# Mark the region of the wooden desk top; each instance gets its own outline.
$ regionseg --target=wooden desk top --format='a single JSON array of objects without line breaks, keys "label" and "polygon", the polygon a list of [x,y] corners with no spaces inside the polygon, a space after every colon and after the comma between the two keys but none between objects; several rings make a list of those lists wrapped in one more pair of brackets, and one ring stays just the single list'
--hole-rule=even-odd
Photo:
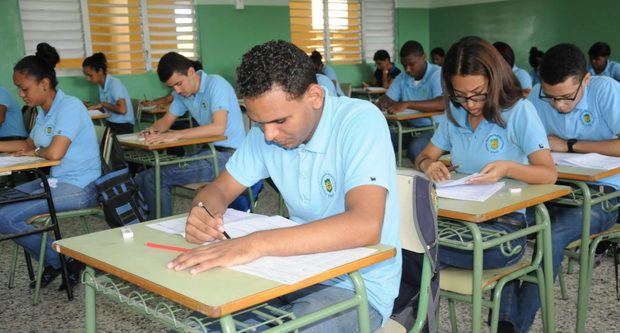
[{"label": "wooden desk top", "polygon": [[443,111],[437,112],[423,112],[412,110],[407,109],[407,110],[401,113],[394,114],[390,114],[384,113],[387,120],[391,120],[402,121],[418,119],[423,118],[429,118],[435,116],[443,115],[444,113]]},{"label": "wooden desk top", "polygon": [[121,135],[117,136],[119,142],[122,146],[144,150],[152,151],[176,147],[180,147],[198,144],[208,143],[226,140],[226,136],[214,136],[202,138],[188,139],[184,139],[176,141],[164,143],[150,144],[146,144],[145,141],[139,139],[138,133],[134,133],[130,134]]},{"label": "wooden desk top", "polygon": [[[0,166],[0,173],[14,172],[17,171],[28,170],[46,167],[55,166],[60,164],[60,161],[52,161],[41,158],[34,162],[22,163],[7,166]],[[7,154],[0,154],[2,156]]]},{"label": "wooden desk top", "polygon": [[[468,201],[442,198],[438,198],[438,203],[439,209],[437,214],[441,217],[450,218],[477,223],[484,222],[497,217],[567,195],[571,192],[570,187],[566,186],[546,184],[544,185],[532,185],[510,179],[504,179],[505,186],[485,202]],[[508,189],[516,187],[521,188],[521,193],[517,194],[511,194]],[[465,175],[457,174],[457,177]]]},{"label": "wooden desk top", "polygon": [[293,285],[287,285],[225,268],[216,268],[193,276],[187,271],[177,272],[166,267],[167,263],[177,256],[177,252],[150,248],[145,245],[146,241],[189,248],[197,245],[188,243],[180,235],[172,235],[146,227],[147,222],[132,226],[134,237],[130,240],[123,240],[119,229],[113,229],[60,240],[54,243],[54,249],[97,269],[107,272],[147,290],[161,295],[175,302],[214,318],[220,317],[341,275],[352,272],[395,256],[395,248],[381,245],[373,246],[377,251],[367,257],[322,273]]}]

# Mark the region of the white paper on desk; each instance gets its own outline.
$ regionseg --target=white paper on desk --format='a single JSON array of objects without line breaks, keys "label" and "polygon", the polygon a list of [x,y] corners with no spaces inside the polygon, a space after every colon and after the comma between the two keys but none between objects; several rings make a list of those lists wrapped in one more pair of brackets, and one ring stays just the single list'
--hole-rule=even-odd
[{"label": "white paper on desk", "polygon": [[365,88],[367,91],[372,92],[379,92],[386,91],[386,89],[382,87],[373,87],[369,86]]},{"label": "white paper on desk", "polygon": [[139,133],[131,133],[127,134],[117,135],[117,139],[120,141],[144,141],[139,139],[141,138],[139,134]]},{"label": "white paper on desk", "polygon": [[461,200],[483,202],[497,192],[505,185],[504,181],[491,184],[474,184],[460,185],[445,187],[437,187],[436,192],[438,197]]},{"label": "white paper on desk", "polygon": [[91,117],[94,116],[104,115],[107,114],[99,110],[88,110],[88,112]]},{"label": "white paper on desk", "polygon": [[462,185],[466,185],[466,182],[472,178],[473,178],[479,175],[479,173],[474,173],[472,174],[458,179],[452,180],[448,180],[441,182],[435,182],[435,184],[436,188],[443,188]]},{"label": "white paper on desk", "polygon": [[603,155],[596,153],[579,154],[575,153],[561,153],[553,152],[552,155],[554,161],[557,165],[577,167],[606,170],[612,170],[610,169],[620,168],[620,158]]},{"label": "white paper on desk", "polygon": [[31,156],[20,156],[2,155],[4,156],[0,156],[0,167],[6,167],[19,164],[31,163],[33,162],[42,161],[43,159],[39,157]]},{"label": "white paper on desk", "polygon": [[375,249],[365,248],[355,248],[345,250],[303,255],[283,257],[263,257],[247,264],[229,267],[230,269],[282,283],[291,285],[299,282],[328,270],[335,268],[367,256],[376,251]]},{"label": "white paper on desk", "polygon": [[398,113],[390,114],[386,111],[382,111],[383,114],[385,115],[400,116],[411,115],[420,113],[420,111],[410,109],[406,109],[403,111]]}]

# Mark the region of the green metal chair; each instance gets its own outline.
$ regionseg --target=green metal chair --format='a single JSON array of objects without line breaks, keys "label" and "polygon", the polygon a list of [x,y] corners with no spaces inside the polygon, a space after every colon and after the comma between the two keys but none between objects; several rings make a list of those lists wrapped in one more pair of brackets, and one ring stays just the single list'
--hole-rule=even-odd
[{"label": "green metal chair", "polygon": [[[90,229],[85,217],[94,216],[98,216],[103,217],[102,207],[97,207],[60,212],[56,212],[57,221],[75,218],[79,218],[87,233],[90,233]],[[40,286],[41,278],[44,268],[44,262],[46,245],[48,234],[43,232],[39,258],[35,275],[35,291],[33,299],[33,305],[40,304]],[[100,148],[102,160],[108,163],[110,158],[112,138],[112,134],[109,127],[95,126],[95,127],[100,144]],[[8,288],[13,288],[18,252],[18,245],[15,243],[10,267]],[[49,213],[35,215],[28,220],[28,224],[33,224],[45,226],[52,222]],[[27,262],[30,263],[29,257]]]},{"label": "green metal chair", "polygon": [[[402,248],[419,254],[423,254],[424,258],[422,267],[420,288],[418,302],[418,308],[414,323],[408,333],[414,333],[421,332],[424,327],[429,309],[428,305],[431,294],[431,280],[433,275],[430,258],[426,254],[424,247],[416,230],[414,214],[413,201],[414,192],[412,186],[413,176],[406,174],[399,173],[397,176],[397,181],[401,223],[399,231]],[[404,326],[392,319],[389,319],[385,326],[375,331],[375,333],[402,333],[407,332]]]}]

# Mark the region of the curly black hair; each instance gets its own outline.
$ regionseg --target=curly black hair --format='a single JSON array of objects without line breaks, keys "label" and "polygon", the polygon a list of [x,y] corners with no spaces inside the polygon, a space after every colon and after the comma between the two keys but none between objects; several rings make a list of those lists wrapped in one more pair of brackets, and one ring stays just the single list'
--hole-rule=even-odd
[{"label": "curly black hair", "polygon": [[282,40],[272,40],[260,45],[255,46],[248,52],[243,55],[241,64],[237,68],[237,93],[240,98],[253,98],[258,97],[272,89],[274,85],[279,87],[293,99],[301,97],[312,83],[317,83],[315,67],[306,53],[293,44]]},{"label": "curly black hair", "polygon": [[548,84],[553,85],[563,82],[569,77],[574,77],[580,80],[586,73],[586,63],[585,56],[579,48],[572,44],[563,43],[555,46],[548,50],[543,56],[540,67],[540,76],[542,81]]},{"label": "curly black hair", "polygon": [[604,42],[595,42],[590,48],[588,52],[588,54],[591,58],[602,57],[609,57],[611,53],[610,45]]}]

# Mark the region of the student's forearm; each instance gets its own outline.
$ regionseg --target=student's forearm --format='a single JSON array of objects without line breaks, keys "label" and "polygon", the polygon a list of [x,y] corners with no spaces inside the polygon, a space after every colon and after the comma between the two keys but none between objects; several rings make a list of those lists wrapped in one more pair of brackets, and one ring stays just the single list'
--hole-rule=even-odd
[{"label": "student's forearm", "polygon": [[538,165],[526,165],[519,163],[515,162],[511,162],[511,165],[506,176],[510,178],[525,182],[529,184],[554,184],[557,179],[557,171],[555,166]]},{"label": "student's forearm", "polygon": [[202,138],[206,137],[224,135],[225,130],[224,126],[213,123],[212,124],[186,129],[178,131],[181,136],[181,138],[186,139]]},{"label": "student's forearm", "polygon": [[383,110],[388,108],[394,104],[395,103],[397,103],[386,95],[382,95],[377,101],[376,104],[379,109]]},{"label": "student's forearm", "polygon": [[196,195],[192,201],[192,205],[194,206],[198,205],[199,202],[203,202],[213,214],[221,214],[223,215],[227,208],[230,203],[235,198],[231,199],[227,198],[225,189],[220,188],[214,183],[209,184]]},{"label": "student's forearm", "polygon": [[430,100],[420,101],[407,101],[407,108],[417,110],[423,112],[433,112],[442,111],[446,108],[442,97],[438,97]]},{"label": "student's forearm", "polygon": [[31,150],[35,148],[33,145],[29,144],[29,140],[13,140],[11,141],[0,141],[0,152],[6,153],[10,153],[25,150],[23,151],[30,150]]},{"label": "student's forearm", "polygon": [[620,157],[620,139],[612,139],[614,140],[594,141],[577,141],[573,146],[573,150],[578,153],[598,153],[603,155]]},{"label": "student's forearm", "polygon": [[122,105],[111,104],[106,102],[102,102],[101,105],[105,108],[113,112],[120,114],[126,114],[127,110],[127,109],[124,105],[120,106]]}]

